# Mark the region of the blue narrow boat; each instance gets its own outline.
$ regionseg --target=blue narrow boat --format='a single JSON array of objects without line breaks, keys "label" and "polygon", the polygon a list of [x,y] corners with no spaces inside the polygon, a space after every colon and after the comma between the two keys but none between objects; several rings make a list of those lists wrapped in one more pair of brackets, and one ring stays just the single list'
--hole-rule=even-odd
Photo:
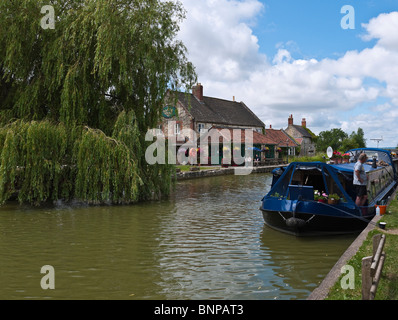
[{"label": "blue narrow boat", "polygon": [[[363,230],[376,213],[376,204],[386,200],[392,193],[397,185],[398,171],[398,159],[393,159],[390,151],[376,148],[362,148],[347,151],[350,156],[349,163],[343,164],[328,164],[321,162],[294,162],[286,166],[274,170],[271,190],[262,200],[261,210],[266,224],[274,229],[298,236],[354,233]],[[368,199],[364,207],[360,207],[355,204],[356,196],[353,184],[354,165],[361,153],[367,153],[368,161],[363,165],[368,178]],[[337,194],[339,199],[337,203],[320,202],[314,198],[314,194],[320,192],[328,195]]]}]

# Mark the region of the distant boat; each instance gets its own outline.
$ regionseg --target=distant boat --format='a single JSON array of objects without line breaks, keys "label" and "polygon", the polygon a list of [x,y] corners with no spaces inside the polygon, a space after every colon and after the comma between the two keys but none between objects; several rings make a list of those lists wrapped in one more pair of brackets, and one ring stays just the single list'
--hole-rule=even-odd
[{"label": "distant boat", "polygon": [[[349,155],[349,163],[343,164],[328,164],[320,162],[294,162],[287,166],[274,169],[271,190],[262,200],[261,210],[266,224],[271,227],[280,231],[299,236],[310,235],[320,235],[354,233],[363,230],[376,213],[376,205],[388,198],[397,186],[398,176],[398,159],[393,158],[390,151],[376,148],[362,148],[346,151]],[[364,207],[358,207],[355,203],[356,196],[353,185],[353,178],[354,166],[359,156],[363,152],[368,155],[368,161],[363,165],[368,178],[368,200]],[[317,192],[325,193],[330,198],[334,196],[340,199],[334,204],[330,199],[327,204],[324,199],[316,200]]]}]

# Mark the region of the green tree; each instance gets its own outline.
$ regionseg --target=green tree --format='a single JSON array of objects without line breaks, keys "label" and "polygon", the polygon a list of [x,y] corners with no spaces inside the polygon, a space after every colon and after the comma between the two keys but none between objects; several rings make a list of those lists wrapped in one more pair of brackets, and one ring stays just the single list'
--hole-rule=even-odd
[{"label": "green tree", "polygon": [[[181,22],[186,14],[180,2],[155,0],[64,0],[45,2],[33,0],[0,1],[0,142],[2,149],[0,160],[0,201],[4,202],[18,190],[20,202],[40,203],[49,200],[77,198],[89,202],[128,203],[149,198],[154,194],[167,193],[170,188],[171,166],[147,165],[144,156],[148,143],[144,139],[147,129],[157,127],[167,89],[175,90],[183,88],[187,91],[196,81],[195,69],[186,57],[186,48],[176,37]],[[41,7],[48,4],[53,5],[55,14],[55,29],[43,29],[40,23],[42,18]]]},{"label": "green tree", "polygon": [[353,131],[350,137],[351,138],[355,141],[356,145],[357,148],[361,148],[366,147],[366,140],[364,137],[364,132],[362,128],[358,128],[356,133],[354,132]]},{"label": "green tree", "polygon": [[323,131],[319,133],[318,138],[316,142],[316,150],[326,152],[326,149],[330,146],[334,149],[332,150],[337,150],[341,148],[343,143],[348,137],[348,136],[342,129],[338,128],[334,128],[332,129],[327,131]]},{"label": "green tree", "polygon": [[364,137],[364,132],[362,128],[358,128],[356,133],[354,130],[347,139],[343,141],[341,148],[344,152],[350,149],[358,148],[362,148],[366,147],[366,140]]}]

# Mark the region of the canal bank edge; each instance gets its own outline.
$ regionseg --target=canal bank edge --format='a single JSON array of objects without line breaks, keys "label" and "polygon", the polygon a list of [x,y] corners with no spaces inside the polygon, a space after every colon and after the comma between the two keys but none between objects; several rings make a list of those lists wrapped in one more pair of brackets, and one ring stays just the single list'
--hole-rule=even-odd
[{"label": "canal bank edge", "polygon": [[[210,177],[226,175],[232,175],[236,174],[236,167],[222,168],[218,168],[216,169],[211,169],[192,171],[182,172],[176,173],[176,180],[184,180],[197,178]],[[250,174],[251,173],[269,173],[276,168],[281,167],[280,163],[279,165],[261,166],[251,167],[246,170],[251,170]]]},{"label": "canal bank edge", "polygon": [[[367,237],[369,232],[373,230],[376,226],[378,221],[383,217],[381,216],[375,216],[368,225],[359,235],[348,248],[343,254],[330,271],[326,276],[319,286],[308,296],[307,300],[324,300],[328,295],[330,290],[338,280],[341,275],[341,269],[358,251]],[[398,189],[396,189],[390,199],[395,199]]]}]

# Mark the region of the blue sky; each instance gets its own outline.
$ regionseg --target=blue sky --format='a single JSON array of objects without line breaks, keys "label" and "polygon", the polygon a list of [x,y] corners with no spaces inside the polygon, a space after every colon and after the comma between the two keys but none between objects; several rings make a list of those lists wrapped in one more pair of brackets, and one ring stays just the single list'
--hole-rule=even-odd
[{"label": "blue sky", "polygon": [[[181,0],[187,12],[187,18],[182,25],[180,36],[189,50],[189,57],[195,66],[205,95],[232,100],[232,96],[247,104],[262,120],[266,125],[275,128],[286,128],[288,115],[293,114],[296,124],[301,123],[301,118],[306,118],[308,127],[316,133],[338,127],[349,133],[360,127],[364,129],[368,147],[376,145],[369,139],[383,136],[384,140],[380,145],[397,146],[398,142],[398,35],[398,0],[214,0]],[[345,14],[340,13],[343,5],[351,5],[355,10],[355,29],[341,29],[341,21]]]},{"label": "blue sky", "polygon": [[[339,55],[343,55],[347,50],[361,50],[372,45],[376,41],[364,42],[360,37],[364,32],[361,24],[366,23],[372,18],[384,12],[390,12],[398,9],[398,0],[390,0],[379,1],[371,0],[294,0],[262,0],[265,9],[258,17],[257,24],[253,26],[253,31],[259,39],[260,51],[268,55],[276,54],[275,44],[293,41],[298,50],[293,54],[297,58],[306,58],[310,57],[321,58],[329,57],[334,58]],[[351,5],[355,10],[355,30],[345,30],[340,27],[341,19],[346,15],[341,13],[341,8],[345,5]]]}]

